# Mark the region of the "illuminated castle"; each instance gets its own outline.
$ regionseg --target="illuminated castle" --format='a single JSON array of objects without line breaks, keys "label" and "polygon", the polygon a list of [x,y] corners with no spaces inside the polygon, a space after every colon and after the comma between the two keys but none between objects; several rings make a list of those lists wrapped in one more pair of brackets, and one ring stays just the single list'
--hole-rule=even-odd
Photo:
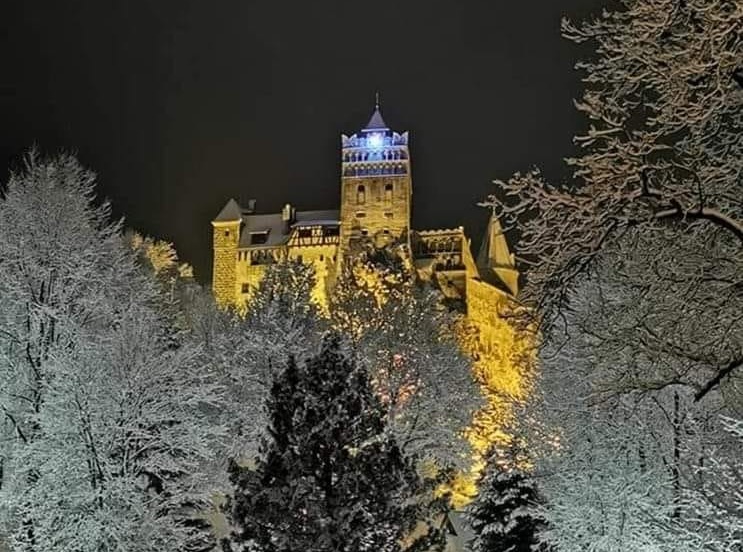
[{"label": "illuminated castle", "polygon": [[370,120],[361,131],[350,136],[341,135],[341,176],[340,209],[298,211],[288,202],[280,213],[258,214],[253,200],[243,207],[231,198],[213,221],[213,293],[221,305],[243,305],[267,266],[283,259],[296,259],[314,266],[317,279],[315,298],[320,304],[324,304],[344,258],[352,254],[361,243],[369,239],[378,246],[396,242],[409,255],[421,278],[434,281],[446,296],[465,299],[469,318],[487,327],[488,318],[496,316],[496,306],[518,292],[518,272],[498,221],[492,216],[478,255],[474,258],[470,249],[471,244],[462,227],[451,229],[412,230],[410,225],[413,193],[408,132],[394,132],[384,123],[378,103]]}]

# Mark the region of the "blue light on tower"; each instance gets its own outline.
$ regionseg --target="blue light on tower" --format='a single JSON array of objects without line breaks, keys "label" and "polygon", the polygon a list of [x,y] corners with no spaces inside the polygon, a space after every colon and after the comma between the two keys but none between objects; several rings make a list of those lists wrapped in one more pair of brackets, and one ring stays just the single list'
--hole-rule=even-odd
[{"label": "blue light on tower", "polygon": [[368,146],[377,149],[383,147],[383,134],[379,133],[371,133],[368,138]]}]

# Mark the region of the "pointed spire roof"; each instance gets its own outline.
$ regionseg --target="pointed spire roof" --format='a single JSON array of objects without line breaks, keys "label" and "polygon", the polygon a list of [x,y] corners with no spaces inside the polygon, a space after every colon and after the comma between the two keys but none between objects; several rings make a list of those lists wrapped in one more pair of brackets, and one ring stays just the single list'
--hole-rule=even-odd
[{"label": "pointed spire roof", "polygon": [[501,225],[495,213],[491,213],[486,232],[476,259],[476,265],[481,278],[485,281],[515,296],[517,295],[519,287],[519,273],[515,266],[515,259],[509,249],[508,244]]},{"label": "pointed spire roof", "polygon": [[225,222],[240,221],[242,217],[242,211],[240,206],[234,199],[230,199],[222,209],[213,222]]},{"label": "pointed spire roof", "polygon": [[377,93],[375,103],[375,109],[369,121],[366,126],[362,130],[362,132],[367,132],[385,130],[389,130],[385,122],[382,117],[380,108],[379,97],[379,93]]},{"label": "pointed spire roof", "polygon": [[492,268],[497,267],[514,268],[514,260],[510,252],[503,230],[497,217],[493,213],[490,217],[485,235],[483,240],[477,257],[476,264],[480,267],[485,267]]}]

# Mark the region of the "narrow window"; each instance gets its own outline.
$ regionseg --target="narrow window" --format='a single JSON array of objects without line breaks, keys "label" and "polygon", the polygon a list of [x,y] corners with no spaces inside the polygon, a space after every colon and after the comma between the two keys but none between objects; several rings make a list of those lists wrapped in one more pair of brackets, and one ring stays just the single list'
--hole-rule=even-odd
[{"label": "narrow window", "polygon": [[357,189],[357,204],[365,204],[366,194],[365,186],[363,185],[359,185]]},{"label": "narrow window", "polygon": [[246,283],[243,283],[241,287],[241,290],[242,294],[246,294],[249,293],[250,289],[250,284]]},{"label": "narrow window", "polygon": [[389,183],[385,185],[384,194],[385,202],[389,204],[391,204],[393,199],[393,184]]}]

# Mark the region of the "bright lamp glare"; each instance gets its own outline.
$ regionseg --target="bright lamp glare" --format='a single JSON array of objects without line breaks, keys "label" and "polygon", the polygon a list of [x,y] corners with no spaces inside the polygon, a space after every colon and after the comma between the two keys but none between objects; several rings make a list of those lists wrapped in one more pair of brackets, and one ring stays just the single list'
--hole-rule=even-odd
[{"label": "bright lamp glare", "polygon": [[370,147],[374,148],[378,148],[382,146],[383,144],[383,136],[378,133],[374,133],[369,136],[368,143]]}]

